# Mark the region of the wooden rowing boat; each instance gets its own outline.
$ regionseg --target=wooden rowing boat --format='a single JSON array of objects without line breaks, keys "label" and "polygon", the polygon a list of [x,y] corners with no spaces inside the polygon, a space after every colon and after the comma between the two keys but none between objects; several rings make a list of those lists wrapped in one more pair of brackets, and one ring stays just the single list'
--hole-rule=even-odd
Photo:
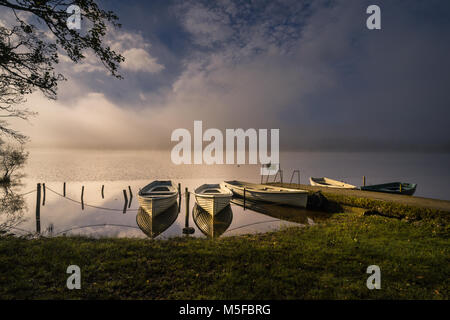
[{"label": "wooden rowing boat", "polygon": [[233,194],[228,188],[222,187],[218,184],[204,184],[194,190],[194,194],[197,204],[205,210],[211,215],[215,215],[227,206],[229,205],[231,198]]},{"label": "wooden rowing boat", "polygon": [[311,186],[317,186],[324,187],[337,188],[352,189],[356,189],[357,187],[353,185],[345,183],[345,182],[332,179],[325,177],[316,178],[314,177],[310,177],[310,182]]},{"label": "wooden rowing boat", "polygon": [[158,215],[154,217],[150,215],[141,207],[138,210],[136,217],[136,222],[139,228],[150,238],[154,238],[161,234],[169,228],[176,220],[178,216],[178,204],[176,203],[169,208],[163,212]]},{"label": "wooden rowing boat", "polygon": [[203,209],[197,204],[195,204],[192,213],[192,215],[194,222],[200,231],[205,235],[212,238],[218,237],[224,233],[232,223],[233,215],[230,204],[226,207],[220,212],[213,216]]},{"label": "wooden rowing boat", "polygon": [[375,185],[365,186],[360,187],[361,190],[379,192],[390,193],[406,195],[413,195],[416,189],[417,185],[417,184],[404,183],[398,182],[391,182],[393,183],[388,183]]},{"label": "wooden rowing boat", "polygon": [[225,181],[221,183],[222,186],[231,190],[233,194],[244,198],[244,188],[245,190],[245,198],[254,201],[262,201],[293,206],[300,207],[306,207],[308,195],[308,191],[304,190],[285,188],[266,185],[256,184],[239,181]]},{"label": "wooden rowing boat", "polygon": [[177,201],[178,191],[173,184],[172,181],[163,181],[155,180],[141,189],[138,194],[138,200],[141,207],[150,215],[155,216],[163,212],[173,205]]}]

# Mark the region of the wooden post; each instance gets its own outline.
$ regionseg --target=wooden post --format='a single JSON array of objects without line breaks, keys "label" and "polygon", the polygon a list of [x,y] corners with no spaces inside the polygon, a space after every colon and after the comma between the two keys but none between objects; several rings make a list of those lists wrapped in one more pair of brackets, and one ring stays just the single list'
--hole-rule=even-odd
[{"label": "wooden post", "polygon": [[124,188],[123,192],[124,198],[124,206],[123,213],[125,214],[126,212],[128,201],[126,190]]},{"label": "wooden post", "polygon": [[185,196],[186,198],[185,202],[186,210],[186,215],[185,222],[187,228],[189,224],[189,206],[190,194],[188,190],[188,188],[186,188],[186,192]]},{"label": "wooden post", "polygon": [[66,197],[66,182],[64,182],[63,185],[63,196]]},{"label": "wooden post", "polygon": [[243,206],[245,211],[246,207],[246,189],[244,186],[243,196],[244,198],[243,203],[244,205]]},{"label": "wooden post", "polygon": [[41,185],[39,182],[37,185],[37,189],[36,208],[36,231],[39,235],[40,233],[40,213],[41,195]]},{"label": "wooden post", "polygon": [[366,184],[366,178],[367,177],[363,176],[363,186],[367,185]]},{"label": "wooden post", "polygon": [[181,183],[178,183],[178,213],[180,213],[181,207]]},{"label": "wooden post", "polygon": [[104,199],[104,185],[102,185],[101,192],[102,199]]},{"label": "wooden post", "polygon": [[43,199],[42,206],[45,206],[46,192],[45,183],[43,183]]},{"label": "wooden post", "polygon": [[[189,211],[190,207],[189,204],[190,197],[190,193],[188,190],[188,188],[185,188],[185,199],[186,197],[185,203],[186,209],[185,222],[185,226],[183,229],[183,234],[188,235],[193,234],[195,233],[195,229],[191,227],[189,227]],[[181,190],[181,185],[180,188]],[[181,206],[181,203],[180,204]]]},{"label": "wooden post", "polygon": [[399,189],[401,195],[402,192],[402,184],[400,181],[400,186]]},{"label": "wooden post", "polygon": [[128,205],[128,209],[129,207],[130,209],[132,201],[133,197],[132,191],[130,186],[128,186],[128,190],[129,190],[130,197]]},{"label": "wooden post", "polygon": [[84,186],[82,186],[81,194],[81,198],[82,210],[84,210]]}]

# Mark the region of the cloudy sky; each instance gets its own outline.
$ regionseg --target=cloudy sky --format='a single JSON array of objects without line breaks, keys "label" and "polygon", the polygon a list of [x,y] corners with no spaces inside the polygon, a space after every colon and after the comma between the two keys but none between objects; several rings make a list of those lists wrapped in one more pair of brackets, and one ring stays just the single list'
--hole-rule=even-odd
[{"label": "cloudy sky", "polygon": [[[136,1],[105,0],[100,2],[103,7],[117,12],[123,27],[108,34],[107,43],[122,53],[126,59],[121,68],[122,81],[109,76],[99,62],[89,55],[83,64],[75,65],[63,57],[59,69],[69,80],[60,85],[58,101],[50,101],[38,94],[28,97],[28,105],[40,114],[29,122],[15,121],[13,125],[31,137],[30,147],[110,148],[169,148],[175,144],[170,141],[171,132],[177,128],[193,129],[193,120],[203,120],[204,128],[280,128],[281,150],[450,150],[450,40],[450,2],[446,0],[415,1],[411,0],[351,0],[209,1]],[[366,26],[366,7],[374,3],[381,7],[381,30],[368,30]]]}]

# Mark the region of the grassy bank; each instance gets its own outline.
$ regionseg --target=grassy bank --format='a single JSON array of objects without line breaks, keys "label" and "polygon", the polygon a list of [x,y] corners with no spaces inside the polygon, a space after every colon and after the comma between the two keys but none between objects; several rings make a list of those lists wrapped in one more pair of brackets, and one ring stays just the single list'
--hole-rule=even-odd
[{"label": "grassy bank", "polygon": [[[414,222],[377,216],[363,216],[356,214],[337,214],[319,225],[303,228],[292,228],[269,234],[223,238],[213,240],[203,239],[181,238],[165,241],[114,239],[59,238],[28,240],[9,237],[0,239],[0,298],[63,298],[87,299],[96,298],[201,299],[422,299],[447,299],[450,278],[448,225],[431,220]],[[82,290],[68,290],[65,285],[67,277],[66,269],[71,263],[81,267]],[[368,290],[366,286],[366,268],[374,264],[381,267],[381,290]]]}]

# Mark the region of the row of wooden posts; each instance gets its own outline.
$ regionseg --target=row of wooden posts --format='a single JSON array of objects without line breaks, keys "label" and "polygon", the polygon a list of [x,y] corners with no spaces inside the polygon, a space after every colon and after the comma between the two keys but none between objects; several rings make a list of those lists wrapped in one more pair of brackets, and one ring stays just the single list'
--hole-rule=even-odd
[{"label": "row of wooden posts", "polygon": [[[41,183],[37,183],[37,187],[36,210],[36,232],[39,234],[41,230],[40,225],[40,216],[41,198],[41,194],[42,196],[42,206],[45,206],[46,196],[46,188],[45,183]],[[131,207],[132,200],[133,198],[133,194],[130,186],[128,186],[129,196],[129,200],[127,193],[125,189],[123,191],[124,199],[124,203],[123,212],[125,215],[127,208]],[[84,209],[84,186],[82,186],[81,191],[81,205],[83,211]],[[63,197],[66,197],[66,181],[63,184]],[[102,199],[104,199],[104,185],[102,185],[101,192]],[[42,194],[41,193],[42,190]]]},{"label": "row of wooden posts", "polygon": [[[186,210],[185,227],[183,230],[183,234],[192,234],[195,230],[191,227],[189,227],[189,211],[190,193],[187,187],[185,189],[185,204]],[[41,183],[38,183],[37,186],[36,211],[36,231],[39,235],[41,231],[40,220],[41,194]],[[124,204],[123,213],[126,213],[127,207],[130,208],[133,196],[133,194],[130,186],[128,186],[129,193],[130,197],[130,201],[128,201],[127,193],[125,189],[123,190],[124,200]],[[46,192],[45,182],[42,185],[42,206],[45,206]],[[84,186],[82,186],[81,191],[81,200],[82,210],[84,210]],[[246,208],[246,188],[244,188],[243,197],[243,205],[244,211]],[[181,205],[181,183],[178,183],[178,193],[179,197],[178,201]],[[63,196],[66,197],[66,184],[64,181],[63,186]],[[101,192],[102,198],[104,198],[104,185],[102,185]],[[180,211],[180,205],[178,209]]]}]

